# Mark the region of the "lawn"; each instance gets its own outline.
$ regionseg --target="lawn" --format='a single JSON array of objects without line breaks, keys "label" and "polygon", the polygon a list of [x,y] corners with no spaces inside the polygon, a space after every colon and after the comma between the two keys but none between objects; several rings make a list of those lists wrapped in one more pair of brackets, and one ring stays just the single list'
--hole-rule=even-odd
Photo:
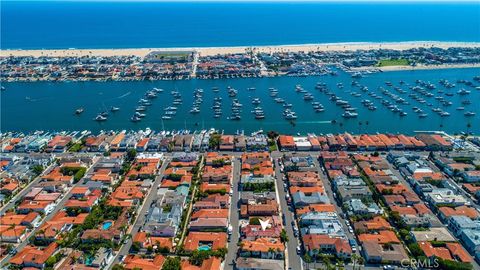
[{"label": "lawn", "polygon": [[382,59],[384,60],[380,60],[377,65],[378,67],[393,66],[404,66],[409,65],[409,61],[406,59]]}]

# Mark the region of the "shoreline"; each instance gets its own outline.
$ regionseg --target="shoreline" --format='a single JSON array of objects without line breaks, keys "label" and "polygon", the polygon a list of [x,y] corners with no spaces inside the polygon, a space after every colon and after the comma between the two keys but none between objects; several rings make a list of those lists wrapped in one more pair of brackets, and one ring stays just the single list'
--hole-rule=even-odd
[{"label": "shoreline", "polygon": [[444,64],[442,65],[428,65],[406,66],[395,66],[373,67],[369,67],[351,68],[350,70],[353,72],[357,72],[377,70],[381,72],[405,71],[409,71],[430,70],[453,69],[474,68],[480,68],[480,64]]},{"label": "shoreline", "polygon": [[131,56],[144,57],[149,53],[155,51],[195,51],[201,56],[207,56],[242,53],[252,50],[258,53],[292,52],[339,51],[372,50],[379,49],[406,50],[416,48],[425,48],[438,47],[444,49],[454,47],[469,48],[480,47],[480,42],[454,42],[432,41],[407,41],[403,42],[354,42],[332,43],[306,44],[276,45],[247,46],[200,47],[153,48],[97,49],[77,49],[73,48],[69,49],[5,49],[0,50],[0,57],[5,57],[12,56],[16,57],[25,56],[39,57],[43,56],[52,57],[66,57],[99,56],[111,57],[118,56]]}]

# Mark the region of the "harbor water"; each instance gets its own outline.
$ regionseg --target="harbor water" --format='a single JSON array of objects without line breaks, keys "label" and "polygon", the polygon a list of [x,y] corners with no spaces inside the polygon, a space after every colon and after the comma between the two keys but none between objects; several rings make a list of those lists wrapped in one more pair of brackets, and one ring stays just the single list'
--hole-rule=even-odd
[{"label": "harbor water", "polygon": [[[176,130],[183,129],[196,130],[214,128],[230,133],[241,130],[251,132],[262,129],[291,134],[313,132],[318,133],[335,133],[339,132],[366,133],[385,132],[410,134],[419,130],[444,130],[451,133],[466,131],[480,133],[480,90],[456,82],[460,80],[473,81],[473,77],[480,75],[480,68],[448,69],[386,72],[370,74],[355,80],[347,73],[339,71],[338,76],[285,77],[212,80],[202,80],[119,82],[27,82],[4,83],[6,90],[1,92],[1,131],[66,130],[89,130],[93,131],[106,130],[143,129],[147,127],[157,130]],[[329,96],[315,88],[318,82],[324,82],[327,89],[357,109],[358,118],[342,118],[344,110],[329,99]],[[165,89],[155,98],[150,100],[152,104],[143,113],[147,115],[140,122],[132,122],[131,118],[140,99],[145,97],[145,93],[154,88]],[[437,88],[428,90],[433,96],[424,98],[426,102],[420,103],[409,96],[417,80],[432,83]],[[269,87],[278,89],[278,97],[291,104],[298,118],[289,122],[283,115],[284,107],[270,96]],[[234,98],[243,105],[241,112],[241,120],[228,120]],[[202,102],[199,106],[200,112],[194,114],[190,113],[194,99],[194,89],[203,89]],[[93,120],[98,113],[109,110],[112,106],[120,108],[115,112],[110,112],[107,121],[98,122]],[[389,100],[408,115],[401,116],[381,104],[382,100]],[[213,102],[215,97],[221,97],[222,116],[214,119]],[[382,94],[380,86],[406,101],[410,104],[396,104],[391,97]],[[170,106],[177,106],[177,113],[168,120],[162,120],[165,108]],[[382,98],[377,99],[360,90],[359,86],[351,86],[353,79]],[[313,96],[313,100],[305,101],[302,93],[295,91],[296,85],[300,85]],[[258,105],[264,110],[265,119],[257,120],[251,112]],[[171,105],[174,98],[170,91],[179,91],[182,101],[182,105]],[[361,102],[368,98],[378,109],[369,111]],[[312,102],[320,102],[326,111],[316,113],[312,107]],[[439,83],[441,78],[457,85],[448,89]],[[427,117],[421,118],[413,111],[413,107],[417,107],[427,114]],[[238,91],[237,97],[229,97],[227,89],[230,86]],[[440,108],[451,115],[442,118],[433,108]],[[444,106],[436,97],[443,96],[444,101],[451,102],[451,106]],[[79,116],[74,113],[79,107],[85,109]],[[457,92],[463,88],[470,93],[462,95]],[[258,98],[261,104],[252,104],[253,98]],[[465,116],[466,111],[476,114],[473,116]],[[471,104],[463,104],[464,100],[469,100]],[[391,82],[393,86],[388,86],[385,82]],[[218,86],[218,92],[211,90]],[[344,84],[343,88],[339,88],[339,83]],[[464,106],[464,110],[456,109]],[[398,92],[401,88],[405,93]],[[473,82],[478,86],[480,82]]]}]

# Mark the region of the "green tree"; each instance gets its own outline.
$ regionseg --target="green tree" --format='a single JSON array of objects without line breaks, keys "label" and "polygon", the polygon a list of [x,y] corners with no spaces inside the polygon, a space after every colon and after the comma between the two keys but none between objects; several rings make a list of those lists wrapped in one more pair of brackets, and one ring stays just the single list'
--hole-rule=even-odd
[{"label": "green tree", "polygon": [[180,270],[181,268],[181,261],[180,257],[167,257],[167,258],[162,268],[162,270]]},{"label": "green tree", "polygon": [[128,161],[133,161],[135,158],[137,154],[137,153],[136,149],[132,148],[131,148],[127,150],[127,155],[126,157]]},{"label": "green tree", "polygon": [[38,176],[39,175],[43,172],[44,169],[42,165],[35,165],[31,167],[31,171],[36,175]]},{"label": "green tree", "polygon": [[280,238],[282,243],[287,243],[289,240],[287,233],[285,229],[282,229],[282,230],[280,234]]},{"label": "green tree", "polygon": [[279,134],[277,131],[268,131],[267,136],[269,139],[273,140],[280,135]]},{"label": "green tree", "polygon": [[115,264],[112,268],[112,270],[124,270],[125,269],[122,265],[118,264]]},{"label": "green tree", "polygon": [[209,142],[209,148],[212,149],[216,149],[220,146],[221,136],[221,135],[217,133],[213,133],[210,137]]},{"label": "green tree", "polygon": [[191,257],[189,258],[189,262],[194,265],[200,266],[206,258],[207,260],[211,255],[211,251],[203,250],[194,250],[192,253]]}]

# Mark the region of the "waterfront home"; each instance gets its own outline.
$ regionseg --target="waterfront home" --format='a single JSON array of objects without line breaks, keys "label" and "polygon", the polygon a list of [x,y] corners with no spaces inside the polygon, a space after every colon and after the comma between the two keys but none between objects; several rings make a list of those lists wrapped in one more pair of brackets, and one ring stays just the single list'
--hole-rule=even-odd
[{"label": "waterfront home", "polygon": [[235,146],[235,151],[245,151],[247,146],[246,137],[242,135],[236,135],[234,136]]},{"label": "waterfront home", "polygon": [[263,134],[255,134],[257,135],[249,136],[245,136],[247,152],[248,151],[268,151],[268,142],[267,137]]},{"label": "waterfront home", "polygon": [[312,148],[312,146],[309,139],[306,137],[293,137],[293,140],[295,144],[295,149],[296,147],[297,151],[310,151]]},{"label": "waterfront home", "polygon": [[293,138],[293,136],[284,135],[280,135],[278,138],[278,143],[282,151],[290,151],[295,150],[296,147],[295,142]]},{"label": "waterfront home", "polygon": [[453,148],[453,144],[445,139],[445,138],[439,135],[435,134],[418,134],[417,137],[420,140],[424,143],[425,143],[427,151],[428,150],[432,150],[451,151]]},{"label": "waterfront home", "polygon": [[222,151],[233,151],[235,147],[235,143],[234,136],[232,135],[222,135],[220,141],[219,150]]}]

